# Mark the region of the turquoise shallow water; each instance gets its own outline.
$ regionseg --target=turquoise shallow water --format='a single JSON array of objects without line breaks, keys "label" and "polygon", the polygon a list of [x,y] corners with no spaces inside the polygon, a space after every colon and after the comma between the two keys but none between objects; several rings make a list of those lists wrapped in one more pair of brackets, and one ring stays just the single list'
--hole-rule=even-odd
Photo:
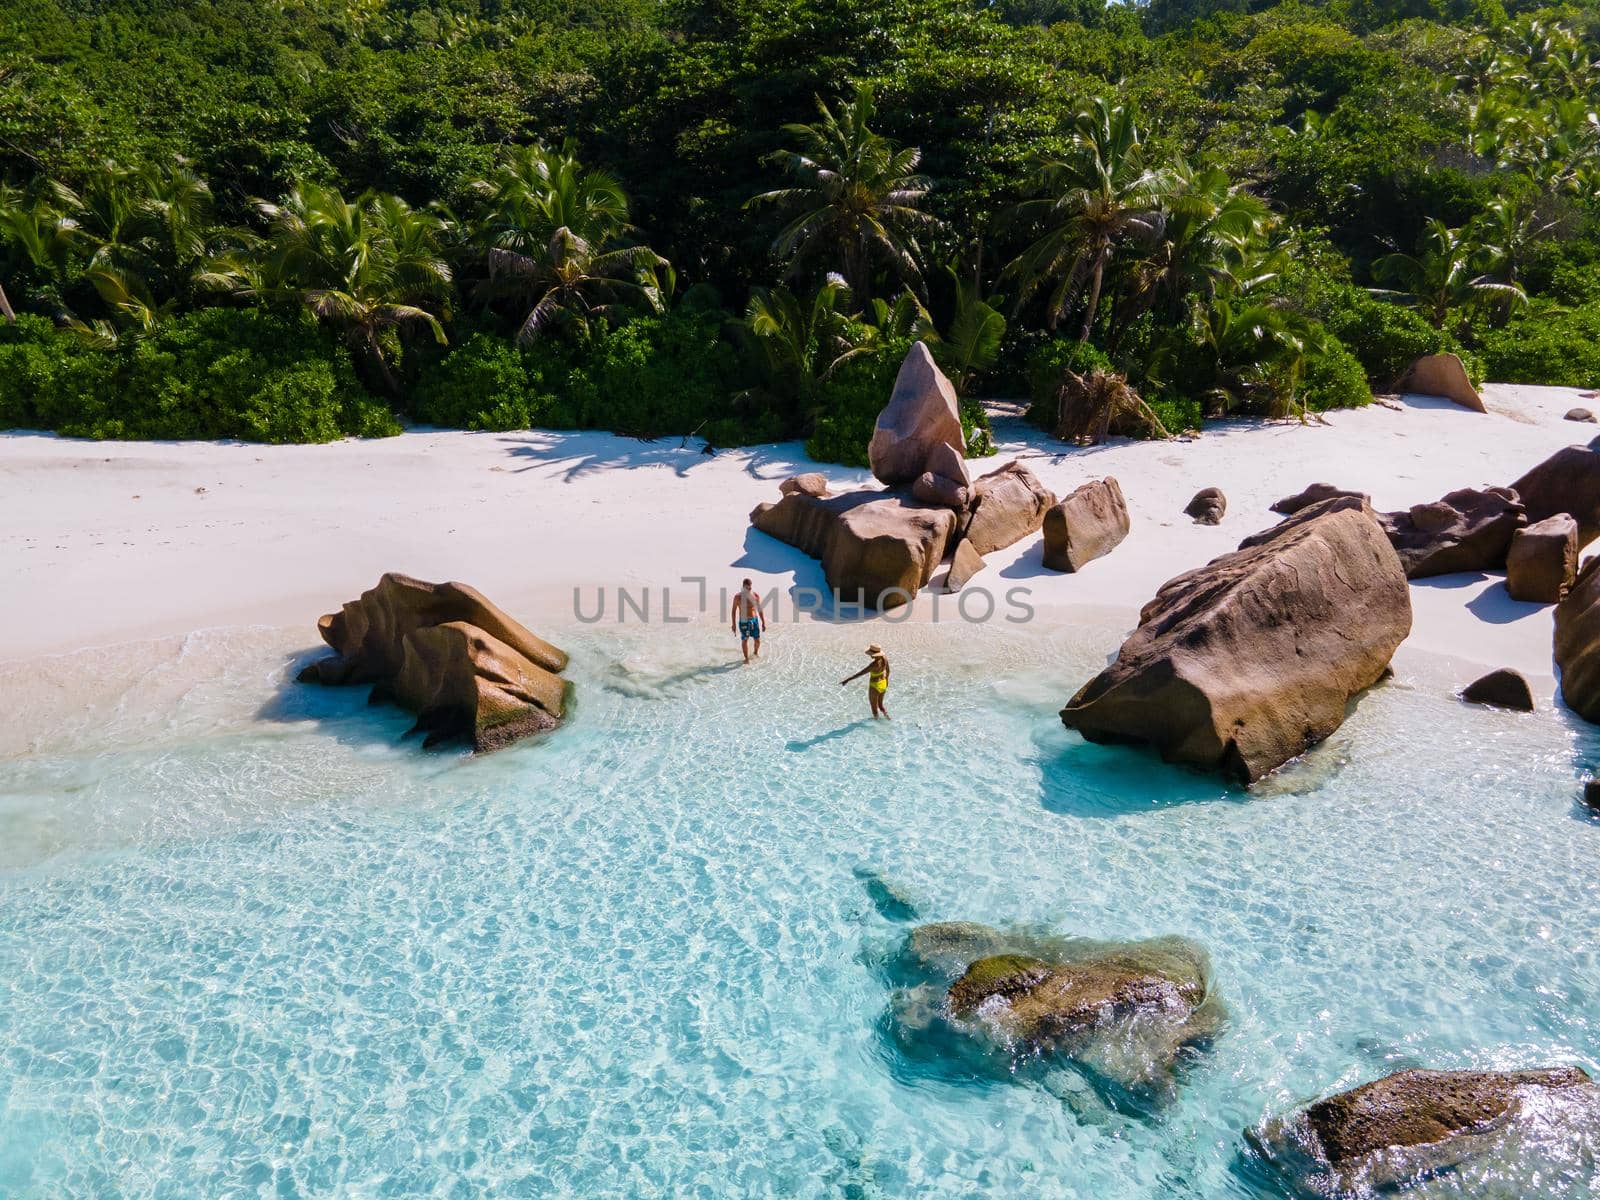
[{"label": "turquoise shallow water", "polygon": [[[836,686],[860,661],[861,631],[820,625],[781,629],[759,668],[722,670],[729,647],[715,632],[578,631],[564,639],[578,660],[576,718],[554,738],[482,759],[423,755],[393,742],[405,720],[363,707],[359,694],[292,688],[271,639],[224,636],[166,651],[116,697],[0,765],[0,1196],[1082,1197],[1097,1200],[1271,1195],[1241,1166],[1241,1130],[1306,1098],[1405,1066],[1600,1065],[1600,828],[1574,807],[1575,779],[1600,759],[1600,738],[1555,714],[1527,718],[1468,708],[1409,672],[1365,698],[1332,742],[1249,797],[1129,751],[1090,747],[1061,728],[1054,711],[1116,643],[1102,631],[1044,633],[948,626],[877,633],[894,655],[893,724],[865,723],[861,685]],[[915,919],[1031,923],[1098,939],[1184,934],[1208,948],[1231,1019],[1168,1109],[1152,1117],[1118,1116],[1067,1085],[958,1077],[906,1059],[884,1033],[889,992],[878,967]]]}]

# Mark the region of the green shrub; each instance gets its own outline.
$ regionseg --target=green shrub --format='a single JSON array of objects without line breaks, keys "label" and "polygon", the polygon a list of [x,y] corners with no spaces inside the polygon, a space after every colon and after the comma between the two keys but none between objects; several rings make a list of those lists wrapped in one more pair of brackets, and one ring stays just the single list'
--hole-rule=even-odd
[{"label": "green shrub", "polygon": [[1504,328],[1481,333],[1480,356],[1486,378],[1499,382],[1537,384],[1590,388],[1600,387],[1600,302],[1568,310],[1539,305]]},{"label": "green shrub", "polygon": [[89,348],[72,334],[28,317],[0,336],[0,421],[9,426],[35,425],[73,436],[100,439],[160,439],[231,438],[263,442],[323,442],[346,435],[381,436],[399,432],[391,412],[359,388],[346,350],[306,314],[281,315],[261,309],[202,309],[173,320],[147,339],[126,342],[112,351]]},{"label": "green shrub", "polygon": [[1338,338],[1330,336],[1323,352],[1309,359],[1304,370],[1301,393],[1301,400],[1308,411],[1319,412],[1340,408],[1362,407],[1372,401],[1372,391],[1363,365]]},{"label": "green shrub", "polygon": [[[861,467],[869,466],[867,450],[878,416],[891,396],[898,371],[913,342],[907,338],[887,338],[868,353],[851,360],[835,372],[823,387],[822,403],[806,445],[807,454],[815,460]],[[967,457],[985,457],[995,453],[986,416],[977,398],[964,398],[959,404]]]},{"label": "green shrub", "polygon": [[679,307],[665,315],[639,317],[613,329],[602,330],[578,351],[568,383],[578,425],[646,437],[699,433],[720,444],[736,443],[762,431],[744,431],[734,417],[734,398],[744,384],[734,346],[721,335],[726,315],[720,311]]},{"label": "green shrub", "polygon": [[1354,285],[1337,285],[1324,289],[1307,309],[1361,364],[1373,389],[1390,390],[1414,360],[1425,355],[1447,352],[1462,354],[1471,373],[1472,365],[1458,340],[1448,332],[1435,328],[1417,311],[1376,298]]},{"label": "green shrub", "polygon": [[413,394],[413,411],[419,420],[442,427],[500,431],[535,427],[572,426],[578,423],[546,380],[565,380],[564,348],[552,340],[543,341],[533,350],[523,350],[505,337],[479,331],[424,368]]},{"label": "green shrub", "polygon": [[1203,421],[1203,406],[1198,398],[1164,391],[1143,398],[1169,433],[1176,435],[1200,429]]},{"label": "green shrub", "polygon": [[1113,369],[1110,359],[1094,345],[1063,336],[1057,336],[1036,346],[1026,360],[1025,373],[1030,404],[1026,414],[1027,420],[1038,428],[1051,432],[1055,429],[1058,410],[1058,396],[1064,372],[1070,370],[1078,374],[1097,369],[1109,371]]},{"label": "green shrub", "polygon": [[890,397],[899,368],[911,344],[910,339],[886,340],[871,353],[859,356],[840,367],[824,385],[822,404],[806,446],[807,454],[815,460],[861,467],[869,466],[867,450],[878,415]]}]

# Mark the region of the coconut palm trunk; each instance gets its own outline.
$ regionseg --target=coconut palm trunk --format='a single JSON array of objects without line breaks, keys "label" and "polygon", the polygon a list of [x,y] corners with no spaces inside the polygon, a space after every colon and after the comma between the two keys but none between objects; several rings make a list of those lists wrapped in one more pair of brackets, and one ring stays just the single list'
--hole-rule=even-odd
[{"label": "coconut palm trunk", "polygon": [[8,323],[15,322],[15,313],[4,290],[3,286],[0,286],[0,313]]}]

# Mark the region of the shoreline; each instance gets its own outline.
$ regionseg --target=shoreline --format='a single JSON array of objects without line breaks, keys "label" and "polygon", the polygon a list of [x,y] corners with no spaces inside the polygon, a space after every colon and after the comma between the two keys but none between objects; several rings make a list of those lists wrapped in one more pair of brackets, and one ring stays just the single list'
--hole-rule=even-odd
[{"label": "shoreline", "polygon": [[[571,623],[576,587],[588,605],[599,588],[692,594],[703,577],[709,602],[749,574],[763,592],[824,587],[817,562],[749,528],[748,513],[792,473],[819,469],[836,489],[868,482],[867,471],[810,462],[797,442],[722,451],[711,457],[677,438],[649,442],[593,433],[415,431],[391,439],[285,446],[226,443],[91,443],[23,432],[0,435],[0,484],[13,499],[0,514],[0,548],[14,567],[0,635],[0,660],[12,674],[36,659],[219,628],[300,628],[314,645],[315,619],[369,587],[384,570],[470,583],[535,629]],[[1073,576],[1043,570],[1037,535],[993,555],[968,589],[988,589],[1002,618],[1007,591],[1024,588],[1039,623],[1132,628],[1139,609],[1168,578],[1233,549],[1243,537],[1276,521],[1269,504],[1318,480],[1369,491],[1377,508],[1403,508],[1459,487],[1504,484],[1562,446],[1587,441],[1591,426],[1560,419],[1581,397],[1577,389],[1488,385],[1486,415],[1425,397],[1326,414],[1325,423],[1226,421],[1194,439],[1067,448],[1012,419],[996,422],[997,456],[969,464],[977,475],[1019,456],[1058,496],[1089,479],[1115,474],[1127,496],[1133,532],[1113,553]],[[1458,662],[1463,685],[1473,668],[1514,667],[1528,676],[1542,705],[1554,695],[1550,607],[1513,602],[1496,576],[1444,576],[1412,584],[1414,631],[1399,652]],[[1220,526],[1193,526],[1180,510],[1204,486],[1221,486],[1230,504]],[[869,617],[872,624],[927,620],[934,598],[925,591],[909,616]],[[937,601],[947,620],[959,595]],[[689,604],[691,619],[722,622]]]}]

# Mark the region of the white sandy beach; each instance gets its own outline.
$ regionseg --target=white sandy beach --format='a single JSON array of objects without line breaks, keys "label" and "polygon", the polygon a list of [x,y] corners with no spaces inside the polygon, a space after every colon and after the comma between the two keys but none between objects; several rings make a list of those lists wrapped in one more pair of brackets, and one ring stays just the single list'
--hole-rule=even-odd
[{"label": "white sandy beach", "polygon": [[[606,587],[607,620],[616,620],[615,588],[673,588],[673,616],[692,614],[697,589],[683,577],[707,577],[712,593],[751,574],[766,588],[822,587],[815,561],[749,528],[748,512],[797,470],[822,469],[838,486],[865,482],[867,472],[812,465],[797,443],[702,455],[698,442],[638,441],[595,433],[416,431],[388,440],[285,447],[231,444],[90,443],[29,434],[0,435],[0,548],[6,564],[0,660],[11,663],[87,648],[224,626],[298,627],[312,644],[314,618],[370,586],[386,570],[472,583],[535,628],[572,621],[575,587],[589,615]],[[1268,505],[1316,480],[1370,491],[1378,508],[1404,508],[1458,487],[1505,484],[1564,444],[1586,442],[1596,429],[1561,419],[1580,398],[1574,390],[1490,385],[1485,416],[1424,396],[1328,416],[1326,424],[1226,422],[1187,442],[1117,442],[1095,449],[1066,449],[1012,420],[999,423],[1000,454],[975,474],[1019,456],[1059,495],[1090,478],[1114,474],[1127,494],[1133,532],[1115,552],[1073,576],[1043,570],[1037,536],[993,556],[976,581],[998,596],[1022,586],[1041,620],[1130,624],[1161,582],[1222,552],[1276,519]],[[1416,625],[1401,654],[1443,656],[1464,684],[1487,666],[1512,666],[1526,673],[1547,703],[1553,693],[1550,608],[1510,601],[1499,578],[1451,575],[1412,586]],[[1209,484],[1224,488],[1229,510],[1220,527],[1195,526],[1181,512],[1190,495]],[[960,619],[946,597],[939,619]],[[930,617],[926,597],[912,619]]]}]

